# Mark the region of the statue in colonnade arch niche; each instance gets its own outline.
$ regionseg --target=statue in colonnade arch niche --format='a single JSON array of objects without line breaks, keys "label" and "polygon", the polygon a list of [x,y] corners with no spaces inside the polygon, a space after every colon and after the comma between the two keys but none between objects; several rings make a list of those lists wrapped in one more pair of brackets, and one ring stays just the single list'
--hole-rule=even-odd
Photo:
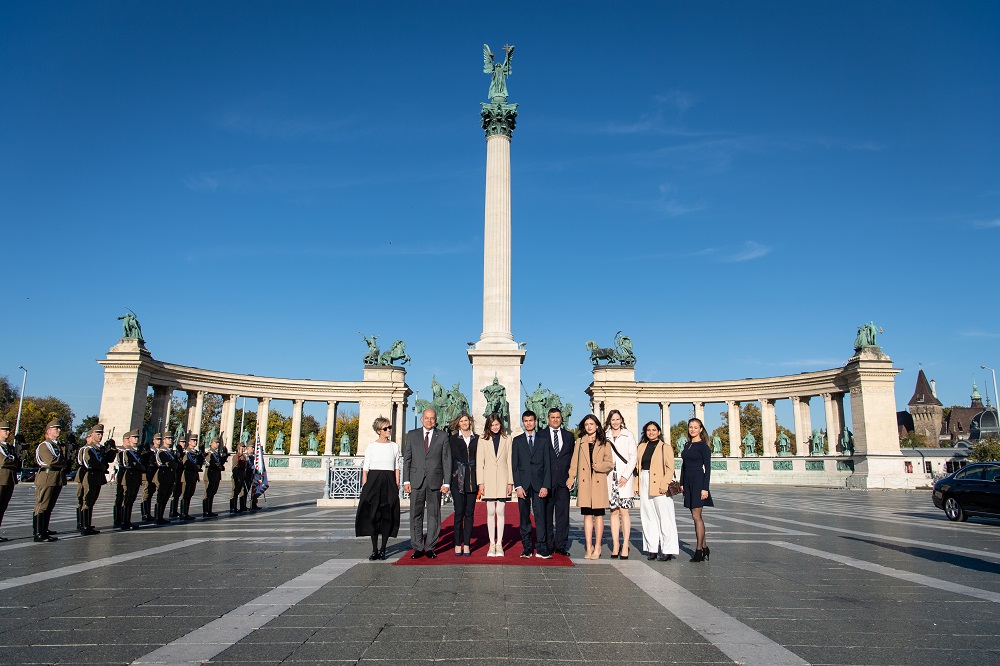
[{"label": "statue in colonnade arch niche", "polygon": [[859,327],[854,345],[855,352],[860,352],[862,348],[871,347],[878,347],[877,340],[877,334],[883,333],[882,329],[876,326],[872,321]]},{"label": "statue in colonnade arch niche", "polygon": [[790,440],[784,432],[780,432],[777,439],[777,454],[780,456],[786,456],[791,454],[790,446],[791,446]]},{"label": "statue in colonnade arch niche", "polygon": [[350,438],[348,434],[344,433],[340,439],[339,446],[339,456],[352,456],[351,451]]},{"label": "statue in colonnade arch niche", "polygon": [[510,420],[509,407],[507,399],[505,387],[499,383],[496,373],[494,379],[491,385],[484,388],[481,391],[486,399],[486,408],[482,416],[485,420],[490,414],[495,414],[500,418],[505,433],[510,433]]},{"label": "statue in colonnade arch niche", "polygon": [[405,343],[401,340],[396,340],[390,349],[382,353],[379,359],[378,365],[393,365],[398,361],[402,364],[406,364],[411,362],[411,357],[405,352]]},{"label": "statue in colonnade arch niche", "polygon": [[621,330],[615,334],[615,348],[602,348],[594,341],[588,341],[584,344],[591,353],[590,360],[595,367],[599,365],[601,361],[605,361],[607,365],[611,365],[616,364],[624,366],[634,366],[636,362],[631,339],[627,336],[621,335]]},{"label": "statue in colonnade arch niche", "polygon": [[841,436],[840,441],[841,449],[845,455],[853,455],[854,451],[854,441],[853,434],[850,430],[845,428],[845,429]]},{"label": "statue in colonnade arch niche", "polygon": [[315,432],[311,432],[308,439],[307,450],[307,454],[318,454],[318,447],[319,443]]},{"label": "statue in colonnade arch niche", "polygon": [[822,433],[817,429],[813,429],[811,437],[810,455],[823,455],[824,449],[824,439]]},{"label": "statue in colonnade arch niche", "polygon": [[680,434],[677,439],[675,445],[676,453],[679,454],[679,452],[683,451],[684,447],[687,443],[687,436],[683,434]]},{"label": "statue in colonnade arch niche", "polygon": [[244,446],[249,446],[250,431],[245,429],[242,433],[240,437],[240,444]]},{"label": "statue in colonnade arch niche", "polygon": [[213,426],[208,433],[203,439],[202,444],[205,449],[209,448],[212,441],[216,438],[218,433],[217,429]]},{"label": "statue in colonnade arch niche", "polygon": [[116,320],[123,321],[123,339],[135,339],[140,342],[144,342],[139,322],[134,312],[127,308],[128,312],[126,315],[118,317]]},{"label": "statue in colonnade arch niche", "polygon": [[756,456],[756,450],[755,448],[756,440],[754,436],[751,432],[748,432],[746,436],[743,438],[742,442],[744,446],[744,456],[750,457],[751,456]]},{"label": "statue in colonnade arch niche", "polygon": [[723,443],[721,439],[718,435],[714,435],[712,439],[712,455],[718,456],[722,456],[722,451]]},{"label": "statue in colonnade arch niche", "polygon": [[175,444],[185,442],[185,438],[186,434],[185,429],[183,425],[179,425],[175,431],[174,436],[174,440]]},{"label": "statue in colonnade arch niche", "polygon": [[368,346],[368,352],[364,357],[363,361],[364,365],[379,365],[380,350],[377,342],[378,335],[367,336],[363,333],[360,333],[364,341]]},{"label": "statue in colonnade arch niche", "polygon": [[504,45],[505,57],[503,63],[495,63],[493,53],[488,45],[484,44],[483,48],[484,62],[484,73],[492,75],[491,82],[488,93],[488,97],[492,103],[506,104],[508,99],[506,80],[511,73],[511,58],[515,47],[511,45]]},{"label": "statue in colonnade arch niche", "polygon": [[563,416],[563,423],[570,423],[570,418],[572,414],[572,403],[563,404],[560,396],[548,389],[543,389],[540,382],[537,388],[529,395],[527,389],[522,383],[526,395],[525,402],[525,409],[533,411],[538,418],[540,423],[544,424],[549,410],[554,408],[559,409]]},{"label": "statue in colonnade arch niche", "polygon": [[284,441],[285,437],[283,431],[279,431],[276,437],[274,442],[273,453],[278,454],[284,454]]}]

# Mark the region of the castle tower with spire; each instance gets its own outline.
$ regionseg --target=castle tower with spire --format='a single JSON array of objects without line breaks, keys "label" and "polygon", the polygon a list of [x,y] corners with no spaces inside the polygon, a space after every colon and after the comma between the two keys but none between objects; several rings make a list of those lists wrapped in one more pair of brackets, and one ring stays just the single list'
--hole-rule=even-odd
[{"label": "castle tower with spire", "polygon": [[935,447],[939,446],[939,436],[941,432],[943,420],[943,405],[937,397],[926,377],[924,371],[920,369],[916,382],[915,391],[908,404],[909,411],[912,416],[914,425],[914,432],[926,436],[927,446]]}]

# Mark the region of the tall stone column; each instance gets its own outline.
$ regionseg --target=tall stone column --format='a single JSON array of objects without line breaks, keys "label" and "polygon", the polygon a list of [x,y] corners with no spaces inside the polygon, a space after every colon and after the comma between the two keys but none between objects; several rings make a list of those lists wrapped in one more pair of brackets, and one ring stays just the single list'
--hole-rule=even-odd
[{"label": "tall stone column", "polygon": [[730,442],[730,457],[734,457],[738,458],[742,457],[741,447],[742,443],[741,425],[740,402],[728,400],[726,402],[728,409],[728,426]]},{"label": "tall stone column", "polygon": [[695,413],[695,417],[698,418],[704,425],[705,419],[705,403],[701,402],[695,402],[694,405]]},{"label": "tall stone column", "polygon": [[800,418],[801,426],[803,435],[801,440],[801,444],[798,445],[798,451],[797,455],[806,456],[810,455],[812,429],[810,400],[810,396],[803,396],[801,399]]},{"label": "tall stone column", "polygon": [[856,461],[854,483],[863,487],[912,487],[917,483],[926,482],[922,475],[905,473],[903,457],[900,452],[895,412],[894,377],[900,371],[893,367],[890,358],[877,347],[863,347],[850,359],[844,370],[850,390]]},{"label": "tall stone column", "polygon": [[760,399],[762,418],[762,436],[763,440],[762,449],[762,455],[766,457],[774,457],[776,453],[775,443],[777,435],[777,427],[775,409],[775,401],[772,399],[762,398]]},{"label": "tall stone column", "polygon": [[[670,402],[660,402],[660,423],[664,433],[660,435],[665,442],[670,439],[671,418],[670,411]],[[641,439],[643,433],[639,433],[637,436]]]},{"label": "tall stone column", "polygon": [[793,415],[793,427],[796,445],[796,455],[803,455],[802,450],[802,444],[804,441],[801,419],[801,399],[797,396],[793,396],[791,399]]},{"label": "tall stone column", "polygon": [[267,397],[258,398],[257,419],[257,435],[266,451],[267,437],[267,432],[269,413],[269,406],[271,398]]},{"label": "tall stone column", "polygon": [[195,429],[197,402],[198,391],[186,391],[187,402],[186,403],[186,418],[185,429],[187,433],[193,432]]},{"label": "tall stone column", "polygon": [[400,446],[400,451],[402,444],[406,429],[405,418],[405,403],[400,402],[396,405],[394,425],[394,439]]},{"label": "tall stone column", "polygon": [[335,434],[336,420],[336,416],[338,401],[327,401],[327,411],[324,446],[324,455],[333,455],[333,442]]},{"label": "tall stone column", "polygon": [[[844,393],[835,393],[833,396],[833,409],[838,432],[837,439],[838,443],[845,430]],[[844,454],[844,452],[840,452],[839,453]]]},{"label": "tall stone column", "polygon": [[483,328],[479,341],[467,352],[473,369],[471,397],[473,414],[477,421],[483,418],[488,403],[481,390],[493,384],[494,378],[505,388],[512,430],[519,430],[521,405],[520,370],[525,354],[515,341],[511,331],[511,185],[510,146],[517,115],[517,104],[496,103],[482,104],[482,126],[485,131],[487,146],[483,270],[484,279],[483,298]]},{"label": "tall stone column", "polygon": [[190,429],[188,434],[189,436],[193,433],[200,437],[201,433],[201,427],[203,418],[204,406],[204,400],[205,392],[202,391],[197,392],[194,417],[194,422]]},{"label": "tall stone column", "polygon": [[220,429],[220,434],[223,444],[231,450],[233,447],[233,440],[235,429],[235,419],[238,396],[233,394],[227,396],[226,404],[224,408],[224,427]]},{"label": "tall stone column", "polygon": [[824,402],[828,450],[829,454],[834,455],[836,452],[836,446],[839,435],[837,420],[834,404],[830,393],[825,393],[822,395]]},{"label": "tall stone column", "polygon": [[303,412],[304,400],[300,399],[294,399],[293,405],[291,441],[289,451],[289,455],[300,455],[301,424]]}]

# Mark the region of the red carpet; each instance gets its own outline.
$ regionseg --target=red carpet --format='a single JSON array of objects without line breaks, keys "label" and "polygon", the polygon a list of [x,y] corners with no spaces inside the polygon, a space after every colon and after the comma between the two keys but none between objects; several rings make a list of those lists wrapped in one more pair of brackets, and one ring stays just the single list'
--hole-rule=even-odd
[{"label": "red carpet", "polygon": [[408,551],[393,564],[398,565],[467,565],[472,564],[530,566],[574,566],[570,558],[556,554],[550,559],[542,559],[537,557],[521,558],[522,546],[520,538],[518,505],[516,501],[509,501],[505,510],[505,527],[502,542],[505,553],[504,557],[488,557],[489,539],[486,524],[486,504],[477,501],[471,543],[471,556],[456,557],[454,553],[454,512],[442,519],[441,531],[435,553],[439,556],[433,560],[425,557],[410,560],[413,550]]}]

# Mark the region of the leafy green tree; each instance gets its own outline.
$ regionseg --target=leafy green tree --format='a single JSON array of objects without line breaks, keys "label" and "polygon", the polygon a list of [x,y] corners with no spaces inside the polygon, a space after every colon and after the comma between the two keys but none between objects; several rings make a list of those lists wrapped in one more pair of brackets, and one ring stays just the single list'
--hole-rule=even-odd
[{"label": "leafy green tree", "polygon": [[969,460],[973,462],[996,462],[1000,461],[1000,438],[994,435],[989,435],[973,445],[972,450],[969,456]]},{"label": "leafy green tree", "polygon": [[[74,419],[74,413],[68,404],[61,400],[51,396],[41,397],[25,396],[22,409],[19,433],[24,436],[26,444],[23,448],[22,453],[26,466],[34,467],[34,452],[37,445],[43,440],[47,423],[55,418],[63,427],[63,436],[72,432],[72,426]],[[7,407],[0,416],[0,420],[9,420],[13,426],[17,422],[18,402],[16,399],[8,403]]]},{"label": "leafy green tree", "polygon": [[908,432],[904,437],[900,439],[900,448],[910,448],[927,447],[927,438],[924,434],[913,432]]},{"label": "leafy green tree", "polygon": [[98,424],[98,415],[89,415],[83,419],[79,425],[75,428],[74,432],[78,438],[82,440],[85,436],[87,431]]}]

